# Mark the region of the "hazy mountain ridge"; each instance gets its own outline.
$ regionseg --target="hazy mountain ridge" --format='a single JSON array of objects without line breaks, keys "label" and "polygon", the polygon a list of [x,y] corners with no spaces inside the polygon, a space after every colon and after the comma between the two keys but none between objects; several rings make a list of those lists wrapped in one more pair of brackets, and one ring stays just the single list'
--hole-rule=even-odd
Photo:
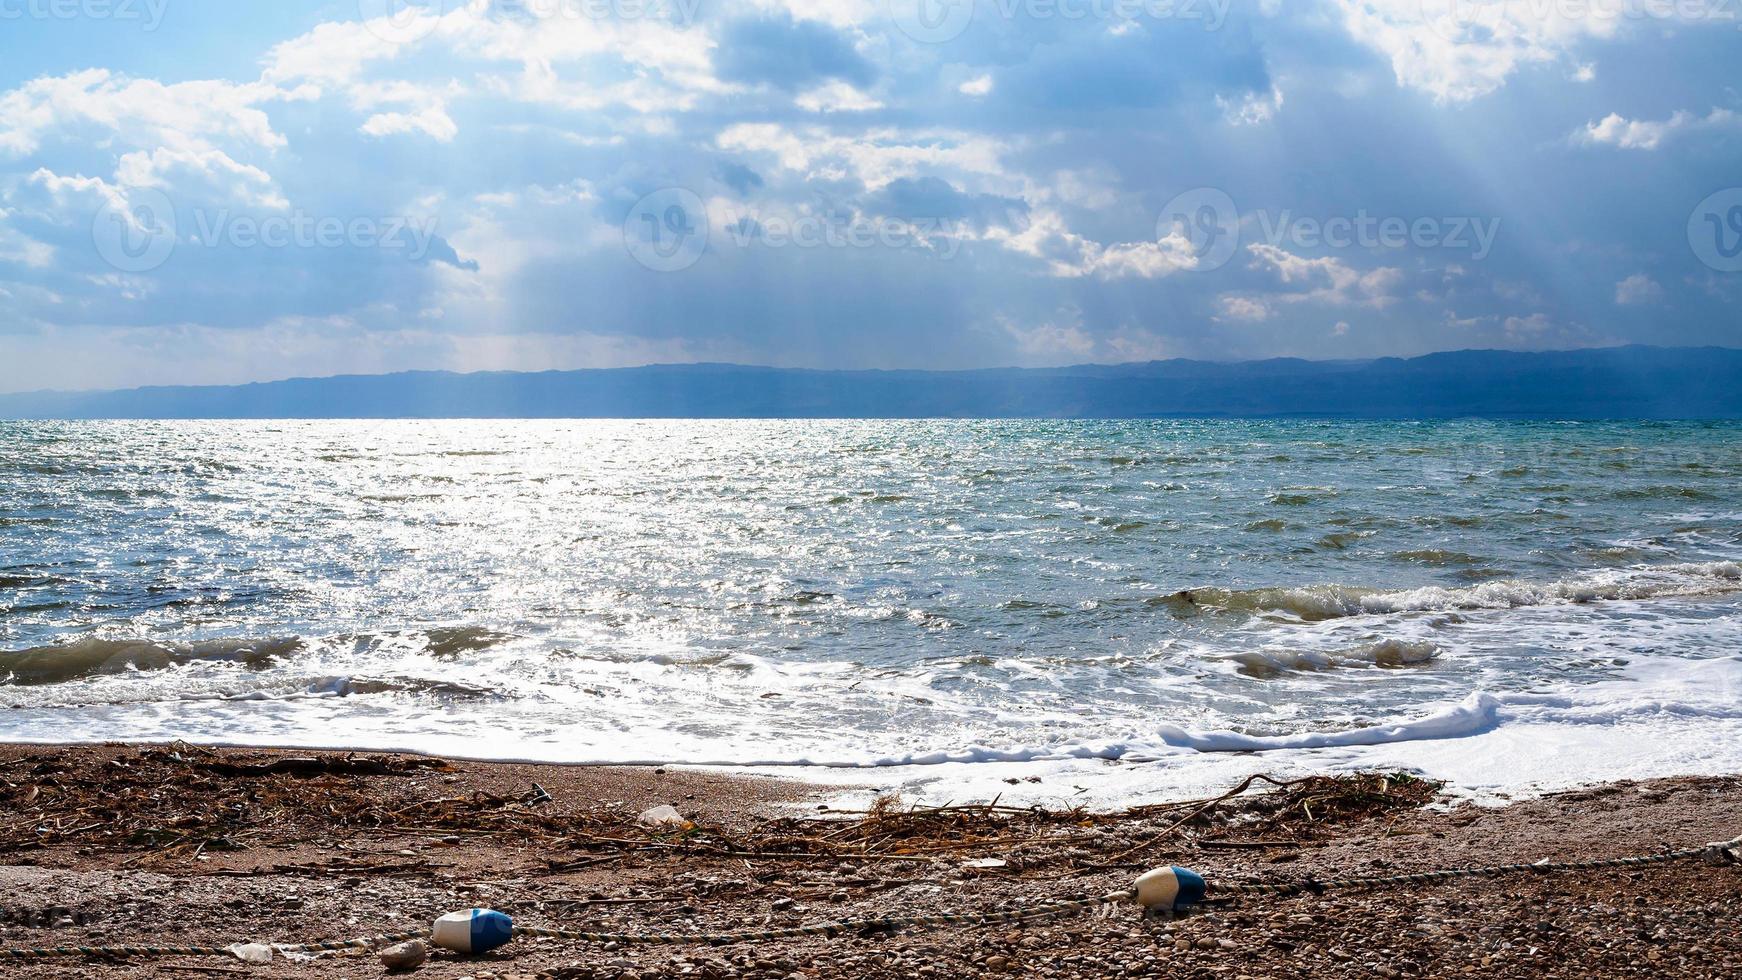
[{"label": "hazy mountain ridge", "polygon": [[431,371],[289,380],[231,386],[149,387],[105,392],[38,392],[0,396],[0,418],[188,418],[693,417],[1008,417],[1012,418],[1286,416],[1350,418],[1742,418],[1742,350],[1727,348],[1664,348],[1635,346],[1546,352],[1467,350],[1366,361],[1267,360],[1240,362],[1174,360],[1051,368],[1000,368],[958,371],[793,369],[724,364],[693,364],[565,371],[456,373]]}]

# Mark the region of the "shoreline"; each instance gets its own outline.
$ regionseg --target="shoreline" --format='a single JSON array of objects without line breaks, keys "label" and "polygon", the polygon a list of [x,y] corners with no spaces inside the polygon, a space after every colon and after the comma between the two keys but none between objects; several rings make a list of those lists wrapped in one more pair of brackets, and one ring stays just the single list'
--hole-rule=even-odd
[{"label": "shoreline", "polygon": [[[1742,775],[1611,783],[1491,808],[1441,797],[1437,786],[1402,775],[1316,776],[1219,801],[1149,799],[1122,812],[1040,811],[987,802],[925,809],[856,789],[709,771],[472,762],[406,755],[125,745],[71,746],[0,744],[0,854],[0,946],[330,941],[421,927],[439,913],[478,905],[504,909],[525,925],[679,933],[772,928],[839,919],[1028,907],[1051,899],[1123,889],[1145,868],[1173,862],[1225,880],[1303,880],[1521,862],[1601,859],[1698,845],[1742,834]],[[413,976],[510,980],[626,980],[666,976],[762,978],[964,976],[1127,977],[1166,974],[1200,976],[1732,976],[1742,969],[1742,935],[1724,926],[1742,905],[1742,867],[1685,862],[1632,869],[1524,875],[1295,898],[1241,897],[1172,921],[1146,921],[1131,905],[1043,923],[951,926],[724,946],[611,947],[524,938],[482,958],[437,955]],[[384,968],[369,954],[249,967],[233,959],[19,961],[6,969],[17,978],[186,976],[236,972],[314,978],[382,976]],[[674,806],[690,826],[647,829],[636,817],[659,804]],[[823,792],[849,793],[854,811],[817,808]]]}]

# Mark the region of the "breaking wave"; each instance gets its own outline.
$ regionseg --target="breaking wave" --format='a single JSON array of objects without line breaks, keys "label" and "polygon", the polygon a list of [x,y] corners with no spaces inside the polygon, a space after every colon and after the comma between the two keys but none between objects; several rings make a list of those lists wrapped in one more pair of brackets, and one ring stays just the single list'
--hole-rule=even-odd
[{"label": "breaking wave", "polygon": [[396,647],[438,659],[449,659],[493,647],[518,638],[512,634],[476,626],[455,626],[412,631],[337,637],[331,640],[308,640],[300,637],[236,638],[167,642],[133,638],[81,638],[68,642],[0,653],[0,685],[50,685],[133,672],[155,671],[198,663],[231,663],[253,671],[264,671],[317,646],[340,645],[354,650]]},{"label": "breaking wave", "polygon": [[1152,601],[1182,616],[1224,611],[1283,615],[1310,622],[1360,615],[1426,611],[1466,611],[1624,600],[1638,600],[1683,596],[1707,596],[1742,591],[1742,563],[1727,561],[1635,567],[1601,571],[1549,582],[1493,581],[1461,588],[1433,587],[1397,590],[1330,585],[1233,590],[1218,588],[1187,589]]}]

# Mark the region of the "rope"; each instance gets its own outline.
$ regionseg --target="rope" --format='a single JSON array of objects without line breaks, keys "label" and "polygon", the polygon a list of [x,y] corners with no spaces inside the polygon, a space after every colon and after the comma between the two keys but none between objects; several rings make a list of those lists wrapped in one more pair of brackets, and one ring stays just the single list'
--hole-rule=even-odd
[{"label": "rope", "polygon": [[[741,931],[705,934],[607,933],[544,927],[514,926],[514,934],[606,944],[643,945],[723,945],[810,936],[830,936],[846,932],[960,924],[981,925],[1048,920],[1136,899],[1137,890],[1129,889],[1098,896],[1063,900],[1020,911],[957,913],[844,920],[769,930]],[[1356,877],[1277,884],[1257,882],[1210,882],[1210,890],[1217,893],[1274,896],[1291,896],[1335,890],[1366,890],[1401,884],[1435,883],[1466,877],[1489,877],[1522,872],[1540,873],[1649,865],[1701,858],[1718,863],[1732,859],[1742,847],[1741,835],[1733,840],[1651,855],[1600,860],[1503,865],[1413,873],[1379,877]],[[60,946],[56,947],[0,949],[0,960],[71,956],[146,957],[169,956],[198,957],[236,955],[233,947],[191,946]],[[427,936],[427,930],[413,930],[340,941],[269,945],[274,954],[368,949]]]},{"label": "rope", "polygon": [[[0,959],[33,959],[63,956],[146,957],[178,956],[183,957],[232,957],[236,955],[231,946],[128,946],[67,946],[0,949]],[[304,953],[364,949],[427,937],[427,930],[416,930],[365,937],[350,940],[292,944],[269,944],[274,953]]]},{"label": "rope", "polygon": [[1296,883],[1274,884],[1239,882],[1211,883],[1211,889],[1219,893],[1276,896],[1290,896],[1334,890],[1368,890],[1401,884],[1437,883],[1467,877],[1491,877],[1520,872],[1544,873],[1562,871],[1641,866],[1701,858],[1724,861],[1726,852],[1742,848],[1742,836],[1729,841],[1713,843],[1700,847],[1643,856],[1571,862],[1542,862],[1423,872],[1377,877],[1355,877],[1322,881],[1311,879]]},{"label": "rope", "polygon": [[583,941],[601,944],[614,943],[629,945],[674,945],[689,944],[724,945],[818,935],[832,936],[838,933],[954,924],[987,925],[1016,922],[1029,922],[1062,917],[1098,907],[1133,900],[1135,891],[1125,890],[1098,897],[1059,901],[1029,910],[979,913],[942,913],[931,915],[844,920],[778,929],[707,934],[605,933],[536,927],[514,927],[515,934]]}]

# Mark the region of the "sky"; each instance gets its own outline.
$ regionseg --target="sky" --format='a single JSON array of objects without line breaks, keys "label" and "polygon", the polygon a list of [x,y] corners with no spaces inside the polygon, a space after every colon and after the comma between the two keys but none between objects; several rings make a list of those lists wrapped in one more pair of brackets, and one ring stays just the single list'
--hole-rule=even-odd
[{"label": "sky", "polygon": [[1467,348],[1551,349],[1629,343],[1742,345],[1742,0],[417,0],[0,0],[0,391],[246,381],[411,369],[536,370],[702,361],[836,368],[953,368],[1192,358],[1362,358]]}]

